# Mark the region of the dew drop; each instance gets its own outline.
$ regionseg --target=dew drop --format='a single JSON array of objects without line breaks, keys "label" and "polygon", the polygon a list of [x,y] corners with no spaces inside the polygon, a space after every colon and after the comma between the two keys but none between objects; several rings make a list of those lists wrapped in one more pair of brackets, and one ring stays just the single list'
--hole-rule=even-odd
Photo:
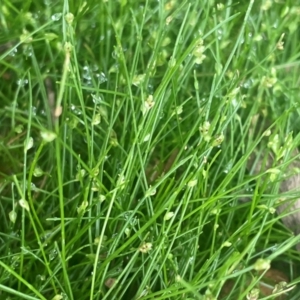
[{"label": "dew drop", "polygon": [[58,254],[56,249],[54,249],[50,251],[49,255],[49,259],[50,261],[54,260],[57,256],[57,254]]},{"label": "dew drop", "polygon": [[148,84],[147,89],[149,94],[153,94],[154,92],[154,88],[152,84]]},{"label": "dew drop", "polygon": [[253,84],[253,79],[249,78],[251,79],[246,80],[243,84],[243,87],[247,89],[251,88]]},{"label": "dew drop", "polygon": [[[41,242],[44,243],[48,240],[50,239],[53,234],[53,232],[51,231],[47,231],[42,235],[40,236]],[[44,245],[44,246],[48,246],[46,245],[48,244]]]},{"label": "dew drop", "polygon": [[92,79],[91,74],[91,72],[89,66],[84,66],[83,69],[83,75],[82,75],[84,79],[89,80],[91,80]]},{"label": "dew drop", "polygon": [[16,255],[12,257],[10,262],[10,266],[13,270],[17,268],[19,265],[20,257],[17,255]]},{"label": "dew drop", "polygon": [[81,115],[83,113],[73,104],[70,105],[70,109],[74,114],[78,115]]},{"label": "dew drop", "polygon": [[18,79],[17,81],[17,85],[23,87],[28,84],[28,79]]},{"label": "dew drop", "polygon": [[41,11],[40,10],[36,11],[36,12],[32,14],[32,16],[34,19],[39,20],[41,17]]},{"label": "dew drop", "polygon": [[15,48],[11,50],[9,54],[11,57],[14,57],[18,51],[17,48]]},{"label": "dew drop", "polygon": [[34,106],[31,107],[32,111],[32,115],[35,116],[36,116],[37,108]]},{"label": "dew drop", "polygon": [[218,40],[221,40],[223,36],[223,31],[219,29],[217,32],[218,38]]},{"label": "dew drop", "polygon": [[27,58],[32,56],[33,55],[32,48],[30,47],[26,47],[23,51],[23,53]]},{"label": "dew drop", "polygon": [[35,184],[31,182],[30,187],[31,185],[31,190],[34,191],[38,190],[37,189]]},{"label": "dew drop", "polygon": [[102,97],[100,95],[96,95],[92,94],[91,95],[93,99],[93,102],[97,105],[101,104],[103,101]]},{"label": "dew drop", "polygon": [[194,261],[194,257],[193,256],[189,258],[188,261],[189,264],[193,265]]},{"label": "dew drop", "polygon": [[51,16],[51,20],[54,21],[59,21],[61,19],[62,13],[57,13],[55,14],[54,14]]},{"label": "dew drop", "polygon": [[102,72],[101,73],[97,73],[96,76],[98,79],[98,83],[100,84],[107,81],[107,79],[106,75]]},{"label": "dew drop", "polygon": [[37,280],[40,281],[45,281],[46,279],[45,275],[38,274],[36,277]]},{"label": "dew drop", "polygon": [[227,174],[229,173],[233,166],[233,160],[230,160],[226,165],[223,171],[226,175]]},{"label": "dew drop", "polygon": [[278,248],[278,244],[274,244],[271,248],[270,250],[273,252],[275,252]]},{"label": "dew drop", "polygon": [[91,67],[93,72],[94,70],[95,72],[98,71],[99,68],[98,65],[95,64]]},{"label": "dew drop", "polygon": [[69,298],[66,293],[61,293],[62,299],[63,300],[69,300]]}]

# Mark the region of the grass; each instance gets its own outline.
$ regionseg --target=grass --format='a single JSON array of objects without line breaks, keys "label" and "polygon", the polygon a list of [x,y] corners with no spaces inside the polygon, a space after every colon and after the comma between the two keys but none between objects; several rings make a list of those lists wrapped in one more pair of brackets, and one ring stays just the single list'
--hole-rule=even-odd
[{"label": "grass", "polygon": [[[295,1],[225,1],[221,4],[214,1],[141,1],[131,0],[109,1],[19,1],[3,0],[0,9],[1,32],[0,37],[0,123],[1,218],[0,245],[0,299],[90,299],[246,299],[275,299],[274,295],[263,290],[262,285],[266,280],[265,271],[271,266],[267,283],[282,293],[289,290],[288,299],[299,299],[299,255],[295,248],[299,238],[283,225],[275,209],[283,195],[278,191],[287,166],[297,158],[291,153],[299,144],[299,36],[300,8]],[[256,163],[264,165],[271,151],[284,160],[274,162],[270,171],[253,172]],[[296,200],[297,193],[288,190],[284,195]],[[251,202],[240,202],[245,198],[253,198]]]}]

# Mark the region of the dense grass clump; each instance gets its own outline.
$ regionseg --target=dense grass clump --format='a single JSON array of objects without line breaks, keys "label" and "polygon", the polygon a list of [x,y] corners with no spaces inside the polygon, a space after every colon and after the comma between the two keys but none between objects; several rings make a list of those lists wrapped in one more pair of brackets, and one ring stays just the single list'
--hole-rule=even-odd
[{"label": "dense grass clump", "polygon": [[0,36],[0,198],[0,299],[102,300],[109,299],[300,299],[298,287],[300,258],[295,246],[300,240],[290,229],[285,227],[276,211],[280,201],[295,201],[298,197],[295,191],[281,191],[279,186],[292,166],[297,166],[299,137],[299,48],[300,4],[295,1],[202,1],[106,0],[73,1],[3,0],[0,6],[1,31]]}]

